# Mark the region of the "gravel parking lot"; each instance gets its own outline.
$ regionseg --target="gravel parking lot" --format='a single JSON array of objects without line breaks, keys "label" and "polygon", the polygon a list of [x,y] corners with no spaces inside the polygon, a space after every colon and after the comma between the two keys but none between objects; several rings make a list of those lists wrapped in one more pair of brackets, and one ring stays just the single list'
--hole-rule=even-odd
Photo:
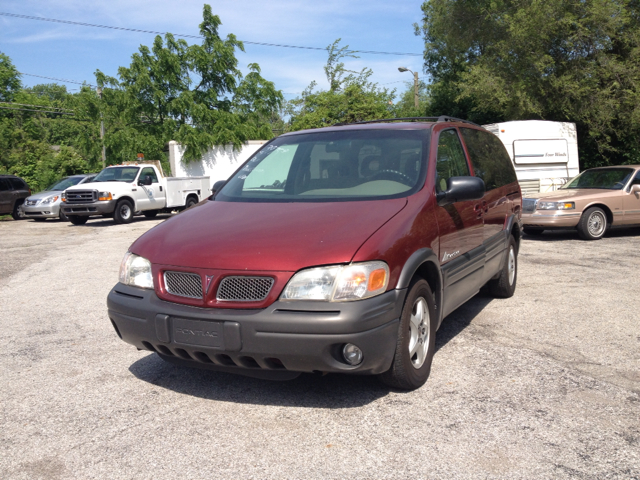
[{"label": "gravel parking lot", "polygon": [[447,318],[439,332],[431,376],[424,388],[408,393],[391,391],[370,377],[304,375],[295,380],[281,383],[171,366],[150,352],[138,351],[118,339],[106,315],[106,295],[117,280],[119,263],[131,242],[164,219],[139,219],[129,225],[114,225],[110,219],[92,220],[83,228],[60,222],[0,221],[0,338],[0,477],[7,479],[309,478],[640,478],[640,360],[639,229],[612,232],[599,242],[585,242],[569,231],[525,238],[521,246],[517,295],[507,300],[495,300],[481,293]]}]

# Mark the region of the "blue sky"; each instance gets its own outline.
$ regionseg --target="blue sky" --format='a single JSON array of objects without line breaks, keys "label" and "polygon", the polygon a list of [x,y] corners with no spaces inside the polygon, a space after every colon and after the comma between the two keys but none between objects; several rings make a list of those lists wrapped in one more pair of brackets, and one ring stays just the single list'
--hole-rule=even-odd
[{"label": "blue sky", "polygon": [[[213,13],[222,18],[221,36],[233,33],[239,40],[324,48],[338,38],[352,49],[423,54],[423,40],[413,34],[413,23],[421,21],[421,0],[328,0],[312,1],[269,0],[210,1]],[[95,83],[94,73],[97,68],[114,77],[119,66],[128,66],[132,55],[141,44],[150,45],[155,35],[62,24],[0,16],[0,51],[8,55],[19,71],[31,74]],[[2,0],[0,12],[130,28],[197,35],[202,16],[203,3],[194,1],[140,0],[78,1]],[[245,44],[245,53],[237,52],[239,64],[245,73],[248,63],[258,62],[265,78],[274,82],[287,98],[294,98],[315,79],[321,89],[327,85],[323,69],[327,56],[325,51],[318,51],[261,46]],[[383,86],[404,91],[412,80],[410,73],[399,73],[397,67],[404,66],[422,75],[422,56],[407,56],[360,54],[360,58],[346,60],[346,67],[355,70],[368,66],[374,73],[372,80]],[[51,81],[26,75],[21,78],[25,87]],[[80,86],[67,83],[70,90]],[[187,38],[188,43],[198,42]]]}]

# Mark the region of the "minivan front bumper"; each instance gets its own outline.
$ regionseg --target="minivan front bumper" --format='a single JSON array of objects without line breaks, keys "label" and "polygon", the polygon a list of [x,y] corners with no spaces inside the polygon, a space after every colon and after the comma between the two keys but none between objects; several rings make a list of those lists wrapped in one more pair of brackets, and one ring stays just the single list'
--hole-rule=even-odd
[{"label": "minivan front bumper", "polygon": [[[251,310],[200,308],[163,301],[152,291],[118,283],[110,292],[107,299],[108,313],[115,330],[122,340],[144,350],[155,351],[164,359],[185,365],[254,376],[277,377],[278,372],[289,378],[297,376],[294,372],[336,372],[366,374],[379,374],[390,368],[395,352],[399,320],[407,289],[393,290],[369,299],[342,303],[277,301],[265,309]],[[342,347],[348,343],[356,344],[363,352],[363,362],[356,366],[349,365],[342,356]]]}]

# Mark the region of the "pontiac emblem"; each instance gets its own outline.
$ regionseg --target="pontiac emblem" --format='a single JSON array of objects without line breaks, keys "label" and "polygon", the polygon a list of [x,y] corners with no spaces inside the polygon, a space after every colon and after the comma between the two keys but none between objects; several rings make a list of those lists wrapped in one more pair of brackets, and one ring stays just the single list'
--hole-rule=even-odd
[{"label": "pontiac emblem", "polygon": [[208,295],[214,276],[206,275],[205,276],[205,297]]}]

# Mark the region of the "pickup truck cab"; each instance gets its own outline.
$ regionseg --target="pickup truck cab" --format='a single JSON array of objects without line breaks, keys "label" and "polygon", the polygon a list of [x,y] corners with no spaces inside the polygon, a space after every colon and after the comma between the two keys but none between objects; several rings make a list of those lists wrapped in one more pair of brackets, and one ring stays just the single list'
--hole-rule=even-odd
[{"label": "pickup truck cab", "polygon": [[135,212],[141,212],[147,217],[151,218],[161,212],[184,209],[196,204],[209,194],[209,177],[163,177],[155,165],[147,164],[138,164],[134,165],[124,165],[110,166],[101,171],[91,182],[69,188],[62,193],[62,210],[73,225],[84,225],[91,216],[113,217],[115,223],[129,223],[133,218]]},{"label": "pickup truck cab", "polygon": [[121,264],[120,280],[107,297],[108,314],[115,330],[123,341],[179,364],[271,378],[290,379],[304,372],[334,372],[378,375],[386,383],[400,389],[417,389],[427,380],[435,350],[435,335],[444,318],[486,286],[495,297],[512,297],[517,282],[517,257],[521,234],[521,193],[512,163],[500,139],[476,124],[448,117],[408,120],[385,120],[295,132],[276,137],[246,161],[209,200],[156,226],[133,243]]}]

